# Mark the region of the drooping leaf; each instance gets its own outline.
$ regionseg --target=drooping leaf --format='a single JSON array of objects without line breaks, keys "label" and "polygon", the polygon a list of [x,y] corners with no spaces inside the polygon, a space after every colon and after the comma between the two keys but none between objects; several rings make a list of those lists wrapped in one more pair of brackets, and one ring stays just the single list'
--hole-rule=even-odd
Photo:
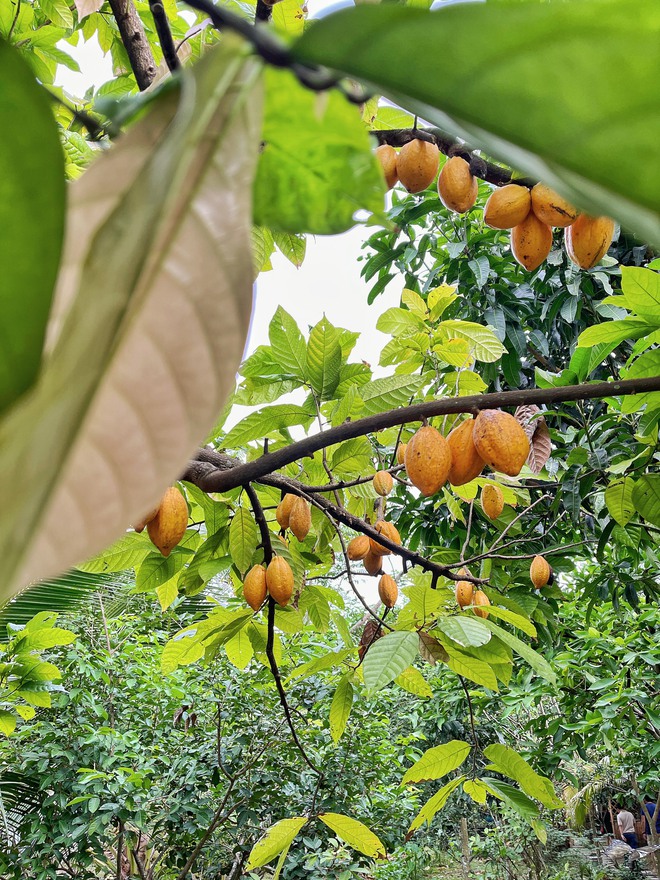
[{"label": "drooping leaf", "polygon": [[306,357],[306,346],[303,336],[294,319],[279,305],[269,325],[269,338],[274,356],[281,365],[285,371],[300,379],[305,379]]},{"label": "drooping leaf", "polygon": [[491,638],[491,634],[487,627],[482,626],[480,622],[466,614],[442,618],[438,622],[438,628],[453,640],[464,647],[474,647],[483,645],[489,642]]},{"label": "drooping leaf", "polygon": [[401,783],[416,783],[439,779],[460,766],[465,760],[470,751],[470,745],[464,741],[454,740],[447,743],[428,749],[416,763],[406,771]]},{"label": "drooping leaf", "polygon": [[353,689],[350,674],[346,674],[340,681],[334,694],[330,709],[329,719],[331,735],[334,742],[337,743],[341,737],[345,729],[351,710],[353,699]]},{"label": "drooping leaf", "polygon": [[31,386],[35,379],[41,362],[44,339],[62,247],[65,207],[64,158],[53,114],[45,92],[36,82],[33,72],[11,44],[1,40],[0,45],[0,81],[4,84],[0,94],[0,192],[0,265],[2,269],[0,288],[0,309],[3,332],[0,347],[0,411],[5,409]]},{"label": "drooping leaf", "polygon": [[355,212],[361,209],[377,212],[383,209],[384,184],[370,148],[368,135],[354,107],[334,89],[320,96],[300,85],[290,71],[270,68],[266,71],[267,92],[266,111],[262,136],[263,145],[254,187],[254,206],[256,222],[280,231],[325,234],[341,232],[353,226]]},{"label": "drooping leaf", "polygon": [[495,770],[517,781],[525,793],[539,801],[549,809],[557,809],[563,807],[563,802],[556,796],[551,780],[536,773],[526,760],[510,747],[498,743],[490,745],[484,749],[484,755],[492,764],[486,769]]},{"label": "drooping leaf", "polygon": [[660,273],[647,268],[627,266],[621,266],[621,305],[625,308],[652,324],[660,325]]},{"label": "drooping leaf", "polygon": [[232,560],[241,574],[245,574],[250,565],[259,540],[259,532],[254,518],[250,512],[241,506],[236,511],[231,523],[229,531],[229,547]]},{"label": "drooping leaf", "polygon": [[465,779],[465,776],[459,776],[449,781],[425,803],[411,824],[407,836],[408,837],[425,823],[430,823],[435,815],[443,808],[453,791],[456,790]]},{"label": "drooping leaf", "polygon": [[271,861],[283,851],[288,848],[299,832],[308,821],[307,817],[296,817],[281,820],[270,827],[254,846],[250,854],[246,867],[248,871],[264,866]]},{"label": "drooping leaf", "polygon": [[528,645],[518,638],[489,620],[483,620],[484,624],[503,642],[513,649],[520,656],[540,675],[552,685],[556,684],[556,676],[546,659]]},{"label": "drooping leaf", "polygon": [[410,666],[394,679],[396,684],[408,692],[420,697],[429,698],[433,697],[433,690],[420,671],[413,666]]},{"label": "drooping leaf", "polygon": [[[249,192],[258,143],[257,69],[241,43],[228,39],[182,76],[179,87],[166,92],[116,145],[104,154],[71,188],[65,254],[47,339],[47,362],[32,393],[0,423],[3,583],[0,591],[5,595],[23,584],[65,569],[103,549],[158,500],[164,488],[180,474],[190,455],[210,429],[232,384],[243,347],[252,298]],[[107,269],[108,254],[121,254],[110,273]]]},{"label": "drooping leaf", "polygon": [[635,513],[635,505],[633,499],[633,491],[635,484],[635,480],[631,477],[626,477],[611,482],[605,490],[605,500],[609,513],[618,524],[625,527]]},{"label": "drooping leaf", "polygon": [[[660,243],[660,166],[640,175],[646,156],[653,155],[660,135],[660,117],[655,106],[655,84],[660,78],[660,12],[654,0],[593,0],[587,3],[506,2],[447,5],[433,12],[387,5],[363,5],[328,16],[307,31],[292,48],[298,61],[321,64],[363,80],[407,109],[478,146],[516,168],[548,183],[590,213],[611,215],[649,241]],[[630,107],[630,94],[635,95],[635,108]]]},{"label": "drooping leaf", "polygon": [[524,819],[530,822],[538,818],[539,814],[539,809],[532,799],[514,786],[489,777],[482,777],[481,781],[486,787],[490,794],[503,801]]},{"label": "drooping leaf", "polygon": [[334,813],[323,813],[318,816],[328,827],[336,833],[338,837],[354,849],[372,858],[384,858],[386,854],[385,847],[376,835],[366,826],[357,820],[350,817]]},{"label": "drooping leaf", "polygon": [[660,526],[660,474],[646,474],[639,479],[635,484],[632,491],[632,501],[638,514],[654,525]]},{"label": "drooping leaf", "polygon": [[365,657],[363,667],[365,684],[370,691],[374,692],[386,686],[405,670],[413,661],[418,651],[418,637],[416,633],[410,632],[391,632],[372,643]]}]

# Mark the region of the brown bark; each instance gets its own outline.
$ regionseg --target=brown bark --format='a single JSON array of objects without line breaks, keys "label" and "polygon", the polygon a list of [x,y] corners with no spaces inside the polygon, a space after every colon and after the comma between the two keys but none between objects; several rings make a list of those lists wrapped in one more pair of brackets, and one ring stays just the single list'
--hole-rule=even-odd
[{"label": "brown bark", "polygon": [[130,0],[109,0],[111,9],[117,23],[122,41],[128,55],[130,64],[140,90],[144,91],[151,83],[156,75],[157,67],[141,21],[135,8]]}]

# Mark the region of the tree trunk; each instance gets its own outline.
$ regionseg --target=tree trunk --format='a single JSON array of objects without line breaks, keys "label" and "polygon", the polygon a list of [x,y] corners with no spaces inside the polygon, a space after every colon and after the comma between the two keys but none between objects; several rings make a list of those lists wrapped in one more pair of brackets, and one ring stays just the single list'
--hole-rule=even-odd
[{"label": "tree trunk", "polygon": [[465,817],[462,817],[460,827],[461,844],[462,856],[461,863],[464,880],[469,880],[470,874],[470,857],[471,859],[468,831],[467,821]]}]

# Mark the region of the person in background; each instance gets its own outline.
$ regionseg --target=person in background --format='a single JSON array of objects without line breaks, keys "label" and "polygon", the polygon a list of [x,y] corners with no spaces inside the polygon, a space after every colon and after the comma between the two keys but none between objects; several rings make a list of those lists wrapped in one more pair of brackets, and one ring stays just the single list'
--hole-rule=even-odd
[{"label": "person in background", "polygon": [[627,810],[622,808],[617,808],[617,823],[622,837],[632,848],[637,849],[637,840],[634,827],[634,817],[632,813]]},{"label": "person in background", "polygon": [[[645,799],[645,806],[652,819],[655,818],[655,828],[656,834],[660,835],[660,809],[658,809],[654,816],[654,812],[656,809],[656,802],[651,800],[651,799],[648,795]],[[650,833],[649,819],[647,817],[645,812],[643,811],[645,823],[645,831],[647,838]]]}]

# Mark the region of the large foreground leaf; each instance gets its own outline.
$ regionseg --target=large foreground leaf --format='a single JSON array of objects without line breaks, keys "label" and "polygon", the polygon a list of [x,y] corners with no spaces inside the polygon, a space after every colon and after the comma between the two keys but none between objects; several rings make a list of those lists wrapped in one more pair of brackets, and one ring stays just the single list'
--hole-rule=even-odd
[{"label": "large foreground leaf", "polygon": [[242,350],[251,306],[250,190],[258,143],[259,99],[256,94],[258,71],[240,43],[227,40],[182,78],[180,87],[163,94],[128,134],[73,185],[64,259],[47,340],[47,359],[40,380],[0,426],[0,552],[3,562],[0,598],[30,581],[56,573],[102,550],[123,532],[131,521],[153,506],[213,424],[231,387]]},{"label": "large foreground leaf", "polygon": [[660,78],[660,7],[656,0],[526,0],[493,0],[487,3],[455,4],[432,12],[389,5],[359,7],[341,11],[318,22],[299,39],[293,50],[297,60],[325,65],[363,80],[410,110],[477,145],[516,168],[545,180],[586,209],[613,216],[651,242],[660,243],[660,164],[647,160],[656,154],[660,134],[660,106],[657,101],[657,84]]},{"label": "large foreground leaf", "polygon": [[64,228],[65,191],[64,186],[64,158],[55,122],[45,92],[36,82],[32,70],[10,45],[0,40],[0,129],[3,133],[0,140],[0,309],[2,317],[0,343],[0,409],[5,408],[32,384],[36,376],[41,359],[44,336],[60,257]]}]

